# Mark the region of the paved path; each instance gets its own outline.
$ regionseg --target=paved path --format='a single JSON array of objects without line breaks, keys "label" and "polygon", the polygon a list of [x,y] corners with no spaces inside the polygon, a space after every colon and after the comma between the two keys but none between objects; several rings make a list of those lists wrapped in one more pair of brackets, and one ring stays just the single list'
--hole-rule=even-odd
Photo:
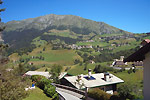
[{"label": "paved path", "polygon": [[[56,91],[62,96],[64,96],[62,97],[66,100],[84,100],[80,98],[84,97],[85,96],[78,93],[68,90],[56,87]],[[88,97],[86,100],[93,100],[93,99]]]},{"label": "paved path", "polygon": [[82,95],[72,91],[60,88],[56,87],[56,91],[60,92],[64,92],[68,94],[72,95],[76,97],[81,98],[84,96]]},{"label": "paved path", "polygon": [[[79,95],[75,94],[73,96],[73,92],[72,94],[71,91],[64,90],[59,88],[60,89],[56,88],[56,91],[62,96],[64,96],[62,97],[66,100],[83,100],[79,98],[81,96],[77,97]],[[69,92],[69,93],[68,94],[68,92]],[[70,93],[71,93],[71,94],[70,95]],[[76,95],[76,96],[75,97],[75,95]]]}]

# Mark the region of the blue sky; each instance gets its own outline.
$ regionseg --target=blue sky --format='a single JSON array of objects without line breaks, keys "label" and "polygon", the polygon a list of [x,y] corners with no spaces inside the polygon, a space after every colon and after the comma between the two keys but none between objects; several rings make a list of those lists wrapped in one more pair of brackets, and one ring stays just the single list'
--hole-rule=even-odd
[{"label": "blue sky", "polygon": [[74,15],[89,19],[96,21],[101,21],[111,25],[118,28],[131,32],[137,33],[150,32],[150,0],[3,0],[4,4],[0,6],[0,8],[6,8],[6,11],[2,12],[0,17],[2,17],[2,22],[6,22],[14,20],[19,20],[41,16],[49,14],[66,15]]}]

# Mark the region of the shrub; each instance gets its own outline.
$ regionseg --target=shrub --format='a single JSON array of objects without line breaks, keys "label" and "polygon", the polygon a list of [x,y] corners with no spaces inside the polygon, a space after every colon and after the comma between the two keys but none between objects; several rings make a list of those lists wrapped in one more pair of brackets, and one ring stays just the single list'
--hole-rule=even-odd
[{"label": "shrub", "polygon": [[118,96],[120,95],[112,95],[109,100],[123,100]]},{"label": "shrub", "polygon": [[135,95],[132,94],[133,90],[133,86],[130,84],[124,84],[122,85],[118,88],[118,92],[120,97],[121,98],[125,100],[128,99],[132,100],[135,99]]},{"label": "shrub", "polygon": [[38,75],[34,75],[31,77],[32,81],[35,81],[36,82],[36,86],[37,86],[42,89],[44,89],[44,88],[46,84],[50,84],[51,82],[51,81],[47,79],[43,76]]},{"label": "shrub", "polygon": [[108,67],[102,66],[99,64],[100,65],[96,65],[93,71],[96,73],[101,73],[109,71],[113,71],[115,70],[111,67]]},{"label": "shrub", "polygon": [[133,72],[131,67],[128,71],[128,75],[129,74]]},{"label": "shrub", "polygon": [[88,93],[88,96],[96,100],[109,100],[111,96],[111,95],[106,93],[106,92],[103,91],[98,88],[94,88],[96,89],[90,89]]},{"label": "shrub", "polygon": [[52,85],[51,84],[52,82],[48,79],[43,76],[38,75],[34,75],[31,77],[32,81],[36,81],[36,86],[37,86],[43,90],[44,90],[44,93],[48,96],[52,98],[54,100],[58,100],[58,95],[56,91],[55,92],[55,87]]},{"label": "shrub", "polygon": [[44,90],[45,94],[46,94],[53,99],[57,99],[58,97],[57,98],[58,95],[55,90],[55,87],[50,84],[46,84],[48,85],[45,85]]}]

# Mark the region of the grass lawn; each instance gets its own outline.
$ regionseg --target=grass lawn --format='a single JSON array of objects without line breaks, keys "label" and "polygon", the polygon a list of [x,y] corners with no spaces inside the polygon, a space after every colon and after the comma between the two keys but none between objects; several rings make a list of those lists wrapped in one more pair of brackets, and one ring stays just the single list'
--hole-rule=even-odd
[{"label": "grass lawn", "polygon": [[127,83],[127,82],[134,83],[140,83],[143,79],[143,70],[137,70],[136,73],[134,73],[128,74],[127,71],[116,73],[114,73],[115,75],[122,79]]},{"label": "grass lawn", "polygon": [[42,90],[37,87],[33,90],[28,91],[30,92],[30,93],[28,97],[22,100],[53,100],[51,98],[46,96],[47,95],[43,93],[43,90]]},{"label": "grass lawn", "polygon": [[143,80],[143,70],[137,70],[136,73],[127,74],[129,73],[127,71],[115,73],[112,73],[115,75],[125,81],[123,82],[125,83],[118,84],[118,87],[122,85],[120,84],[126,84],[136,87],[134,91],[132,92],[135,94],[140,97],[144,96],[143,95],[142,91],[140,90],[143,90],[143,82],[142,84]]}]

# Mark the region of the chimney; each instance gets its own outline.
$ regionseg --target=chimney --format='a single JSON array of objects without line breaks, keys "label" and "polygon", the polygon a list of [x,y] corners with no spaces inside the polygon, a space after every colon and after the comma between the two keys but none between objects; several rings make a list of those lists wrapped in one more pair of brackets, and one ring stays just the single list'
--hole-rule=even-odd
[{"label": "chimney", "polygon": [[81,75],[79,75],[77,77],[79,81],[81,79]]},{"label": "chimney", "polygon": [[104,79],[107,83],[109,81],[110,77],[109,73],[107,72],[105,72],[104,75]]},{"label": "chimney", "polygon": [[91,75],[91,69],[88,69],[88,76],[90,79]]}]

